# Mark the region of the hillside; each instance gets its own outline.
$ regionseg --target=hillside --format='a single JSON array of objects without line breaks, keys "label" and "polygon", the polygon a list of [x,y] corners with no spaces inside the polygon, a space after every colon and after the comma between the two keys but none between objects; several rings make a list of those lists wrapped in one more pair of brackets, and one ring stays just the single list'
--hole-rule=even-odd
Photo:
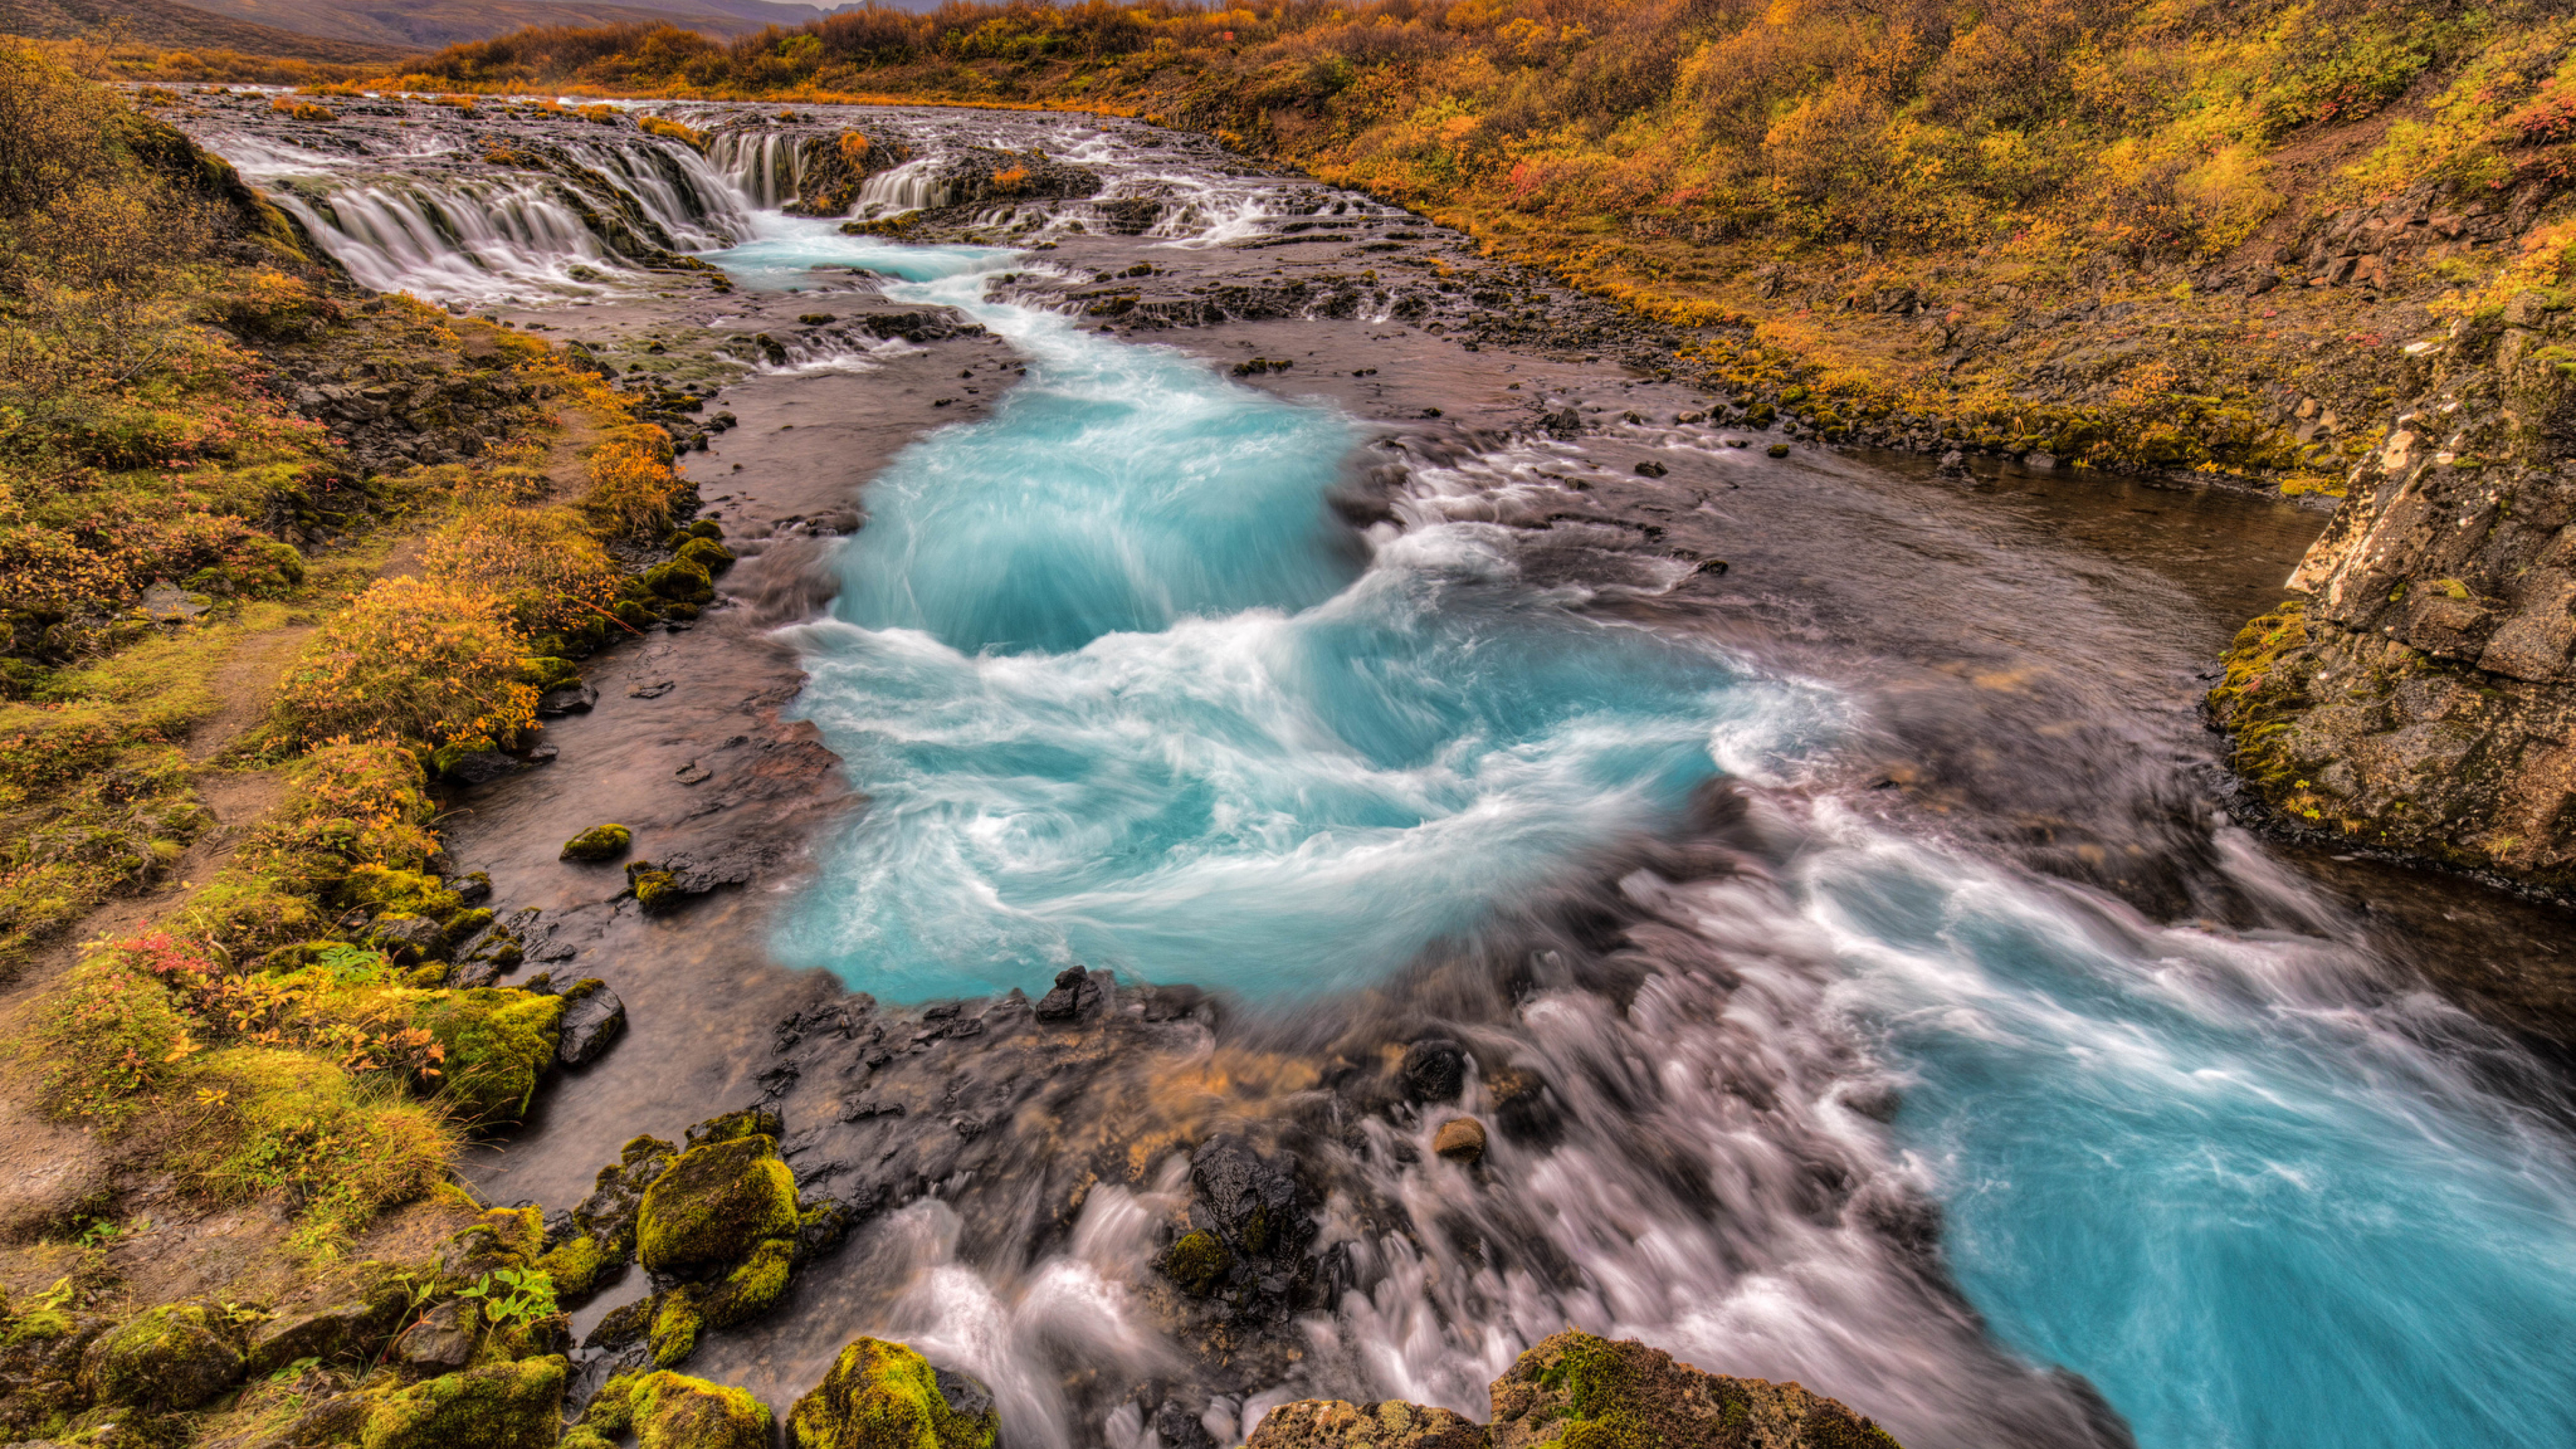
[{"label": "hillside", "polygon": [[350,37],[334,38],[256,23],[169,0],[0,0],[0,33],[58,41],[110,34],[129,44],[196,51],[229,51],[246,55],[339,64],[382,63],[423,49],[422,45],[377,43]]},{"label": "hillside", "polygon": [[628,3],[590,3],[586,0],[420,0],[416,3],[345,3],[339,0],[208,0],[205,8],[220,15],[284,31],[415,51],[486,38],[533,25],[599,26],[640,23],[669,23],[711,35],[726,36],[757,31],[767,24],[798,25],[817,16],[813,7],[766,3],[762,0],[632,0]]}]

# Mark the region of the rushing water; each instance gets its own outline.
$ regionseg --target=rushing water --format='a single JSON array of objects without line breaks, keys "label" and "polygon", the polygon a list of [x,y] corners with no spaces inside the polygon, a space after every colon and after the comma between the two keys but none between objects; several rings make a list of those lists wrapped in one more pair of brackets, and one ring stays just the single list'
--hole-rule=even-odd
[{"label": "rushing water", "polygon": [[[752,134],[720,141],[705,184],[681,161],[597,168],[673,236],[692,235],[747,287],[783,288],[863,266],[893,301],[963,310],[1026,366],[994,408],[924,436],[866,489],[869,526],[841,547],[833,612],[792,630],[812,678],[802,704],[871,804],[822,847],[822,872],[777,922],[774,952],[892,1001],[996,993],[1070,961],[1228,992],[1279,1046],[1368,999],[1433,1000],[1424,974],[1470,962],[1518,993],[1450,1029],[1554,1085],[1567,1129],[1546,1141],[1497,1136],[1482,1176],[1428,1155],[1429,1118],[1371,1117],[1311,1165],[1335,1185],[1323,1238],[1351,1268],[1351,1292],[1301,1327],[1308,1354],[1281,1382],[1208,1404],[1208,1427],[1237,1437],[1274,1401],[1315,1392],[1483,1407],[1484,1382],[1562,1323],[1644,1338],[1708,1368],[1801,1380],[1876,1414],[1911,1445],[2138,1443],[2152,1448],[2576,1444],[2576,1168],[2550,1073],[2380,960],[2369,930],[2200,804],[2195,869],[2244,906],[2229,923],[2153,921],[2113,896],[2028,870],[1971,823],[1883,809],[1856,760],[1885,739],[1875,663],[1770,649],[1648,609],[1689,565],[1648,559],[1615,583],[1535,568],[1527,534],[1491,521],[1493,499],[1581,459],[1581,447],[1507,443],[1465,460],[1408,456],[1390,521],[1356,532],[1332,505],[1393,442],[1341,410],[1255,391],[1180,350],[1112,339],[1019,287],[1051,266],[1030,253],[865,240],[769,211],[794,189],[792,151]],[[1090,1416],[1059,1387],[1078,1369],[1154,1377],[1184,1361],[1130,1292],[1183,1185],[1170,1166],[1145,1183],[1093,1192],[1071,1240],[1035,1254],[975,1251],[947,1202],[906,1207],[871,1242],[909,1287],[819,1331],[895,1330],[993,1382],[1015,1443],[1150,1445],[1134,1407]],[[370,172],[298,203],[361,277],[479,297],[607,258],[596,236],[556,236],[538,199],[462,179],[411,191]],[[1173,252],[1258,232],[1283,205],[1278,188],[1135,155],[1107,134],[1046,132],[1057,150],[1184,196],[1148,241]],[[2130,693],[2148,670],[2067,687],[2070,710],[2138,716],[2132,749],[2188,754]],[[2140,755],[2147,795],[2192,795],[2166,757]],[[2041,763],[2055,726],[1978,744]],[[1568,902],[1621,925],[1610,945],[1566,925]],[[2140,625],[2134,645],[2187,668],[2193,652]],[[861,204],[920,205],[916,170]],[[1714,478],[1758,462],[1717,449],[1688,463]],[[1366,1203],[1396,1204],[1418,1231],[1393,1231]],[[2117,816],[2129,800],[2052,802]]]}]

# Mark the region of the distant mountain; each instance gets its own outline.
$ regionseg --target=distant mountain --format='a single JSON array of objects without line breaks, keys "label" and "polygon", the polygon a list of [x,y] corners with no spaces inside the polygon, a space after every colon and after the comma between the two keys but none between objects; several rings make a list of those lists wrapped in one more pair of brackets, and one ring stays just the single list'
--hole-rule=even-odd
[{"label": "distant mountain", "polygon": [[69,39],[110,32],[130,41],[168,49],[237,51],[245,54],[328,63],[361,64],[395,60],[425,48],[415,44],[371,42],[363,37],[331,37],[258,23],[171,0],[0,0],[0,33],[47,39]]},{"label": "distant mountain", "polygon": [[[626,3],[590,3],[586,0],[202,0],[203,7],[220,15],[284,31],[399,48],[409,52],[433,50],[459,42],[483,39],[531,26],[670,23],[722,37],[756,30],[773,21],[801,23],[819,13],[807,8],[759,4],[759,0],[630,0]],[[771,19],[754,19],[723,12],[746,5],[777,12]]]}]

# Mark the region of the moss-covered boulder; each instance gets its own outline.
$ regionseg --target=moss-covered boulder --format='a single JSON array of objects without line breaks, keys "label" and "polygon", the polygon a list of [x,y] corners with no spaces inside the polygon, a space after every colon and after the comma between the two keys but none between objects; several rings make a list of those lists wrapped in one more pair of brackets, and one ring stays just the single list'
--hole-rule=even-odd
[{"label": "moss-covered boulder", "polygon": [[646,914],[663,914],[676,909],[687,899],[680,889],[675,874],[649,861],[631,861],[626,866],[628,889]]},{"label": "moss-covered boulder", "polygon": [[680,545],[675,554],[675,559],[695,564],[705,571],[710,577],[720,575],[736,561],[736,556],[721,544],[711,539],[699,537],[690,539]]},{"label": "moss-covered boulder", "polygon": [[1195,1296],[1205,1296],[1223,1284],[1233,1265],[1232,1254],[1215,1234],[1201,1230],[1182,1234],[1165,1253],[1163,1264],[1166,1274],[1184,1291]]},{"label": "moss-covered boulder", "polygon": [[153,1308],[93,1341],[82,1359],[79,1386],[95,1399],[155,1412],[188,1410],[208,1402],[241,1381],[246,1359],[234,1326],[220,1309],[188,1302]]},{"label": "moss-covered boulder", "polygon": [[903,1344],[862,1337],[845,1347],[821,1383],[795,1403],[788,1420],[796,1449],[994,1449],[999,1420],[988,1389],[966,1375],[934,1369],[918,1352]]},{"label": "moss-covered boulder", "polygon": [[1686,1445],[1718,1449],[1899,1449],[1894,1439],[1848,1407],[1797,1385],[1703,1373],[1643,1344],[1570,1331],[1549,1337],[1528,1351],[1492,1386],[1490,1431],[1493,1449],[1531,1449],[1554,1444],[1570,1449],[1619,1449],[1623,1446]]},{"label": "moss-covered boulder", "polygon": [[439,1090],[466,1123],[479,1125],[518,1120],[524,1114],[542,1073],[553,1063],[559,1044],[559,1024],[566,1005],[560,998],[511,988],[489,987],[437,992],[422,998],[414,1007],[414,1024],[430,1031],[445,1051]]},{"label": "moss-covered boulder", "polygon": [[569,1370],[565,1358],[550,1356],[492,1364],[435,1378],[384,1396],[369,1414],[360,1442],[362,1449],[554,1449],[562,1433],[561,1410]]},{"label": "moss-covered boulder", "polygon": [[524,1269],[535,1264],[542,1255],[545,1235],[541,1210],[533,1207],[492,1209],[452,1235],[442,1250],[441,1275],[451,1280],[469,1283],[504,1268]]},{"label": "moss-covered boulder", "polygon": [[792,1239],[798,1228],[798,1206],[792,1172],[778,1156],[775,1139],[762,1134],[696,1148],[682,1155],[644,1194],[638,1221],[638,1241],[643,1263],[651,1271],[687,1276],[745,1262],[766,1238]]},{"label": "moss-covered boulder", "polygon": [[704,604],[714,599],[710,574],[704,566],[685,557],[647,568],[641,577],[645,588],[659,598],[683,603]]},{"label": "moss-covered boulder", "polygon": [[744,1390],[668,1372],[654,1372],[638,1378],[629,1393],[631,1425],[640,1449],[770,1449],[773,1419],[766,1406]]},{"label": "moss-covered boulder", "polygon": [[604,1168],[596,1175],[592,1192],[574,1209],[575,1224],[598,1240],[609,1257],[621,1263],[635,1252],[636,1226],[644,1195],[680,1155],[679,1149],[666,1140],[640,1135],[622,1145],[619,1161]]},{"label": "moss-covered boulder", "polygon": [[261,1379],[299,1360],[312,1359],[333,1365],[361,1362],[375,1355],[399,1326],[411,1298],[388,1264],[360,1263],[281,1305],[275,1315],[248,1330],[246,1374]]},{"label": "moss-covered boulder", "polygon": [[623,824],[605,823],[588,828],[568,840],[562,848],[559,858],[563,860],[590,863],[611,861],[624,854],[631,846],[633,837],[630,829]]}]

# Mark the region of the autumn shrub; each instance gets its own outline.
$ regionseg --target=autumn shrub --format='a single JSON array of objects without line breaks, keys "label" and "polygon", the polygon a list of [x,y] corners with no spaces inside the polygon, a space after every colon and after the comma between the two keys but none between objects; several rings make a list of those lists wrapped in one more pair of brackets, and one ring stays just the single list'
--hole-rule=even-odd
[{"label": "autumn shrub", "polygon": [[592,486],[579,505],[605,529],[627,536],[652,536],[668,530],[675,518],[675,509],[685,485],[673,472],[669,437],[658,429],[640,427],[620,431],[594,449],[587,465]]},{"label": "autumn shrub", "polygon": [[111,1130],[128,1124],[152,1104],[151,1097],[171,1078],[179,1062],[195,1049],[198,1023],[159,975],[121,953],[107,953],[80,963],[41,1014],[35,1037],[44,1063],[43,1104],[57,1116],[81,1119]]},{"label": "autumn shrub", "polygon": [[638,119],[638,128],[647,134],[674,140],[701,152],[705,151],[709,141],[705,134],[677,121],[658,116],[646,115]]},{"label": "autumn shrub", "polygon": [[275,709],[282,728],[307,746],[333,739],[402,739],[438,744],[476,737],[502,738],[534,722],[535,690],[517,678],[526,643],[511,623],[507,605],[491,595],[423,577],[380,579],[323,627],[279,685]]},{"label": "autumn shrub", "polygon": [[531,509],[489,505],[468,509],[434,535],[424,550],[423,567],[429,576],[463,590],[499,597],[520,629],[531,635],[559,633],[611,616],[622,572],[576,513],[560,508]]}]

